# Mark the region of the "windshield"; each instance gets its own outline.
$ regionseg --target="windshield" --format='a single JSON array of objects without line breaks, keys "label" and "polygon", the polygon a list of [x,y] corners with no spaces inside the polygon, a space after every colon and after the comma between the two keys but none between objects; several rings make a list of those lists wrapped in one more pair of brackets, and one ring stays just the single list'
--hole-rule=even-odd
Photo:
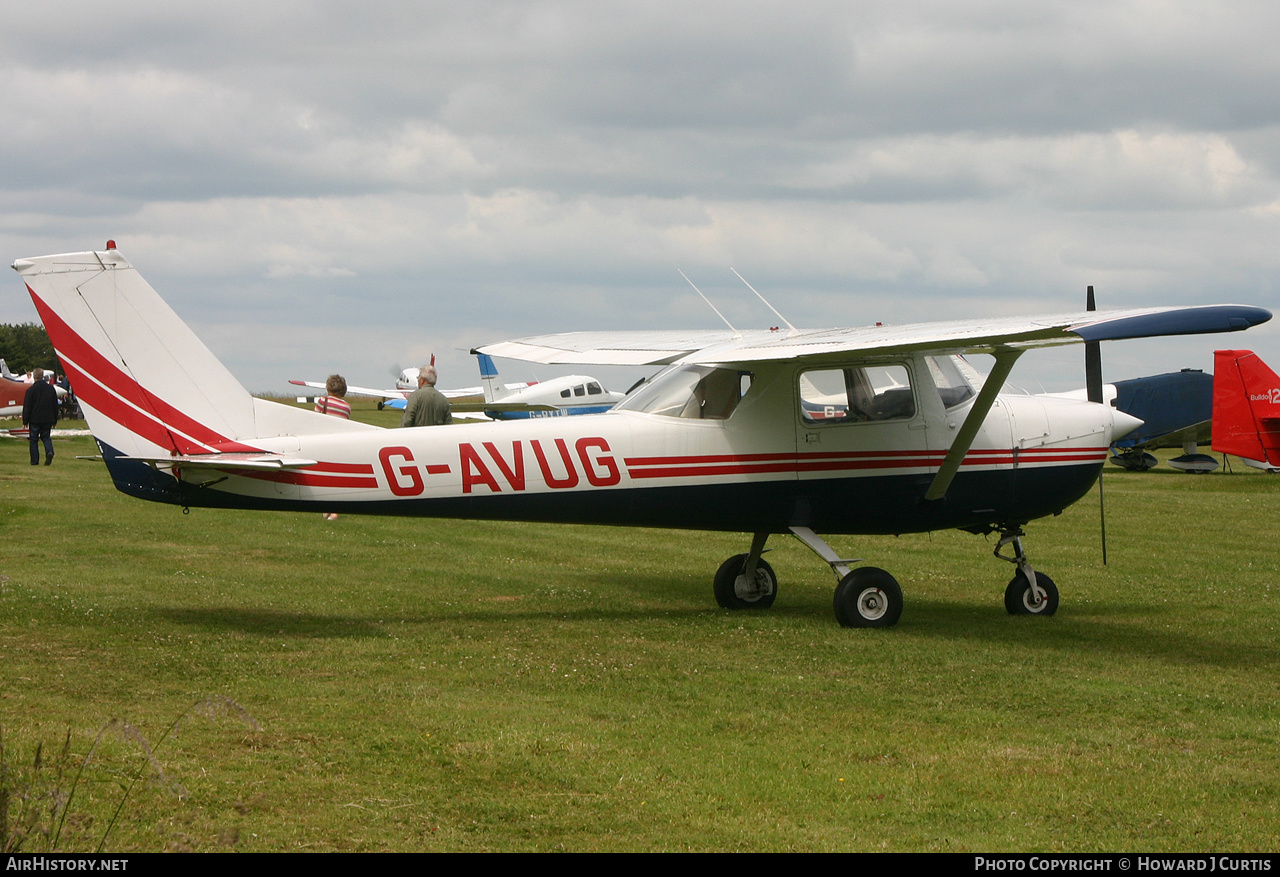
[{"label": "windshield", "polygon": [[939,392],[945,407],[949,409],[960,405],[976,395],[976,391],[965,371],[973,372],[972,368],[960,356],[932,356],[926,357],[930,373]]},{"label": "windshield", "polygon": [[658,375],[652,382],[636,391],[617,406],[617,410],[627,410],[662,416],[711,420],[725,420],[732,414],[750,386],[752,376],[750,372],[704,366],[683,366]]}]

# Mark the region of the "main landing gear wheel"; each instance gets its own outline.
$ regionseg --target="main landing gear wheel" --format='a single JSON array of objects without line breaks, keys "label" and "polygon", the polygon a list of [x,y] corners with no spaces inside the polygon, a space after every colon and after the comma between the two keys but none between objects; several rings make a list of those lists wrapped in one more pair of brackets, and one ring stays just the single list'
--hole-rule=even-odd
[{"label": "main landing gear wheel", "polygon": [[861,567],[852,571],[841,580],[835,590],[833,606],[837,621],[844,627],[890,627],[899,621],[903,607],[903,597],[900,585],[888,571],[873,567]]},{"label": "main landing gear wheel", "polygon": [[1059,606],[1059,593],[1055,584],[1049,576],[1039,571],[1035,573],[1038,586],[1045,592],[1042,598],[1035,595],[1025,574],[1020,569],[1008,585],[1005,594],[1005,605],[1009,615],[1029,615],[1052,616]]},{"label": "main landing gear wheel", "polygon": [[745,573],[748,558],[748,554],[740,554],[727,559],[717,571],[714,581],[714,594],[719,607],[730,609],[769,608],[773,604],[777,594],[777,578],[771,566],[762,559],[757,560],[754,581],[750,581]]}]

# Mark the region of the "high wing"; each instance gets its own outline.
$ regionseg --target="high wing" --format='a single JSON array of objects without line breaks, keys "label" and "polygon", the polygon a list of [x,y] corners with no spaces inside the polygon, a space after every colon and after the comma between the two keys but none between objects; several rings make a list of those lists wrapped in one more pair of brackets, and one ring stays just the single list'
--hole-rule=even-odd
[{"label": "high wing", "polygon": [[722,330],[653,332],[645,331],[589,332],[535,336],[478,347],[479,352],[546,364],[665,365],[680,361],[695,363],[720,363],[771,360],[820,360],[845,353],[890,354],[925,350],[940,353],[972,353],[1051,346],[1082,342],[1243,330],[1271,319],[1271,313],[1263,308],[1230,304],[1082,312],[1042,316],[1005,317],[978,322],[962,321],[800,331],[760,330],[737,333]]},{"label": "high wing", "polygon": [[[727,331],[690,330],[686,331],[615,331],[575,332],[536,336],[495,343],[477,348],[475,352],[494,356],[547,364],[644,365],[666,365],[677,361],[696,351],[719,346],[734,340],[735,336]],[[768,332],[755,332],[762,340],[767,340]]]},{"label": "high wing", "polygon": [[995,359],[991,373],[971,407],[924,497],[931,501],[943,498],[1017,359],[1026,349],[1074,343],[1242,330],[1269,320],[1272,313],[1262,308],[1230,304],[1079,312],[1055,315],[999,318],[980,322],[962,321],[839,329],[736,332],[593,332],[538,336],[477,348],[482,353],[551,364],[667,365],[679,362],[694,364],[735,364],[768,361],[824,362],[852,354],[872,356],[927,352],[931,354],[991,353]]}]

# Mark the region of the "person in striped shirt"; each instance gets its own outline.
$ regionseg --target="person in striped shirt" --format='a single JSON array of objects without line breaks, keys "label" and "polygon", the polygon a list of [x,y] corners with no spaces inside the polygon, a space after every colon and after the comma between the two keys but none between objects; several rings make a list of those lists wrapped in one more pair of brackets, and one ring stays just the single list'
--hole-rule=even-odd
[{"label": "person in striped shirt", "polygon": [[[344,378],[339,374],[330,375],[326,382],[326,396],[317,400],[314,408],[315,412],[350,420],[350,405],[344,398],[347,391],[347,386]],[[337,519],[338,513],[327,512],[323,514],[325,520],[332,521]]]},{"label": "person in striped shirt", "polygon": [[350,419],[350,405],[344,398],[347,391],[347,386],[344,378],[339,374],[330,375],[326,382],[326,396],[317,399],[314,409],[316,412],[346,419]]}]

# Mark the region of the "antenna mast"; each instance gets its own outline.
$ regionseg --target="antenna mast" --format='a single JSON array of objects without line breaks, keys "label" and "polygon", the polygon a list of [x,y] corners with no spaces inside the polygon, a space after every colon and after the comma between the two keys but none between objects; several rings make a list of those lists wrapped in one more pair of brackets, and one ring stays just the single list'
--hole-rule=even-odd
[{"label": "antenna mast", "polygon": [[681,275],[695,290],[704,301],[731,330],[735,340],[741,339],[742,335],[724,316],[710,301],[701,291],[684,273],[681,269],[677,269]]},{"label": "antenna mast", "polygon": [[731,271],[783,322],[789,329],[788,337],[798,335],[799,331],[748,282],[743,278],[741,274],[731,267]]}]

